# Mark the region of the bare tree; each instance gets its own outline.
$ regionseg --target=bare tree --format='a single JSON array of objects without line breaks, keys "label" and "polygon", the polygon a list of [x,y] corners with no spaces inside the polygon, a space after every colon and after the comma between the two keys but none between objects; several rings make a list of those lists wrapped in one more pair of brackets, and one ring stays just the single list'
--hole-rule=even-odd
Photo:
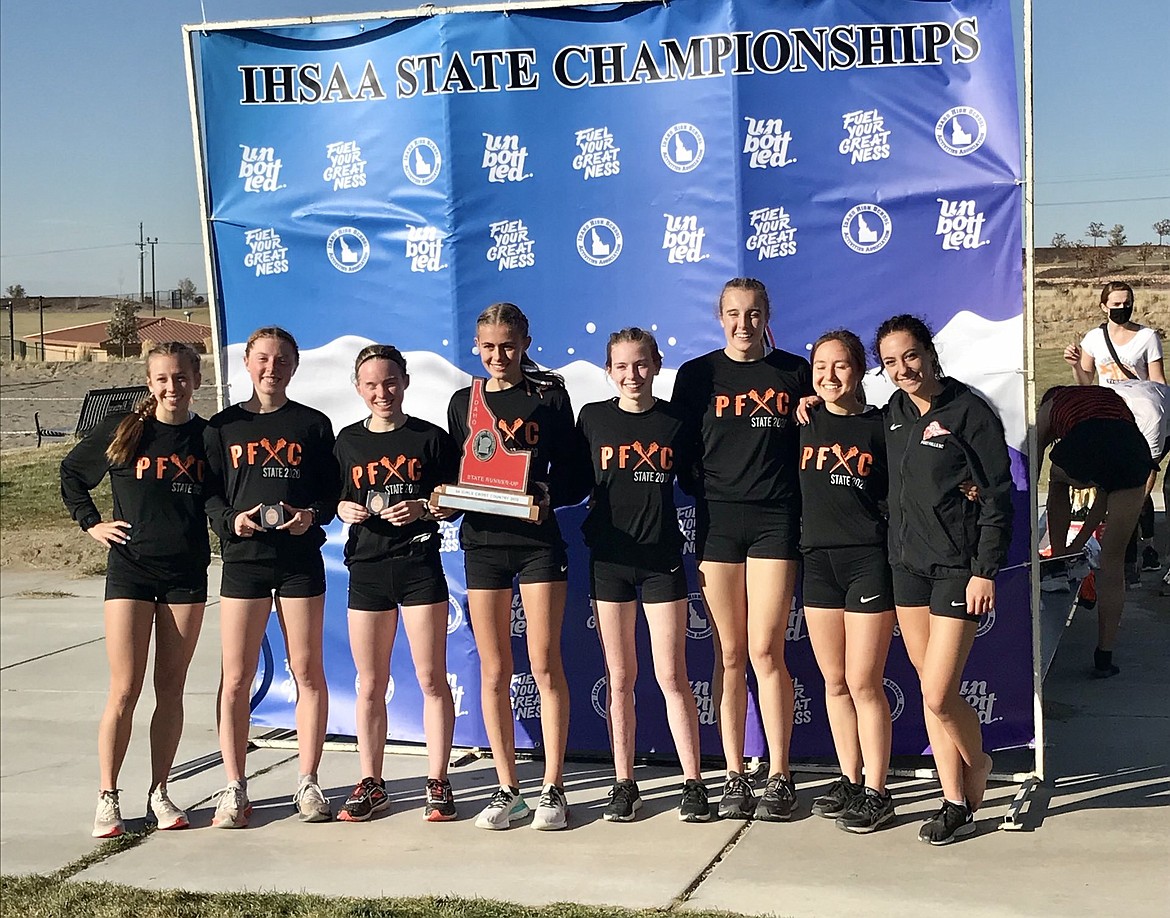
[{"label": "bare tree", "polygon": [[1085,259],[1087,246],[1083,241],[1077,239],[1071,246],[1076,270],[1079,272],[1083,260]]},{"label": "bare tree", "polygon": [[1099,277],[1103,276],[1113,264],[1113,252],[1107,247],[1098,248],[1094,247],[1088,254],[1087,265],[1091,273]]},{"label": "bare tree", "polygon": [[193,281],[189,278],[185,277],[178,282],[178,288],[181,304],[184,304],[194,298],[196,291],[196,287]]},{"label": "bare tree", "polygon": [[1051,241],[1051,246],[1058,249],[1067,248],[1070,244],[1067,235],[1063,233],[1055,233]]},{"label": "bare tree", "polygon": [[1162,219],[1153,224],[1152,228],[1159,236],[1158,245],[1161,246],[1163,237],[1170,236],[1170,219]]},{"label": "bare tree", "polygon": [[1126,245],[1126,233],[1122,224],[1115,224],[1110,230],[1108,234],[1109,244],[1114,247],[1120,247]]},{"label": "bare tree", "polygon": [[1155,253],[1155,247],[1152,243],[1147,241],[1142,243],[1135,251],[1136,256],[1144,268],[1149,260]]},{"label": "bare tree", "polygon": [[1099,222],[1091,222],[1086,230],[1086,234],[1094,240],[1093,245],[1096,246],[1098,239],[1105,238],[1106,234],[1104,224]]}]

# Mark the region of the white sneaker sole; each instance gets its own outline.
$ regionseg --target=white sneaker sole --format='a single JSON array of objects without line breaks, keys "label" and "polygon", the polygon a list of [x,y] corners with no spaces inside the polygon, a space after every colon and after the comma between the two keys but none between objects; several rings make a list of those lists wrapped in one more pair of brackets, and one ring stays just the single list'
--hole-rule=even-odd
[{"label": "white sneaker sole", "polygon": [[475,827],[487,830],[507,830],[515,822],[522,820],[530,814],[531,810],[527,807],[519,811],[513,810],[508,812],[506,819],[490,816],[482,812],[475,821]]},{"label": "white sneaker sole", "polygon": [[532,829],[540,831],[554,831],[561,830],[567,827],[567,811],[560,815],[560,819],[554,818],[550,819],[546,817],[540,817],[539,811],[534,818],[532,824]]}]

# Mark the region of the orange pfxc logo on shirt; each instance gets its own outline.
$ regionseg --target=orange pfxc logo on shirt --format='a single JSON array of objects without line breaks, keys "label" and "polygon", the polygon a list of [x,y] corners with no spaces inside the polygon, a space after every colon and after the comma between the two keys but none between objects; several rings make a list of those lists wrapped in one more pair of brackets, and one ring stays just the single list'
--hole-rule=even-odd
[{"label": "orange pfxc logo on shirt", "polygon": [[497,418],[497,426],[504,441],[504,445],[514,448],[529,449],[536,447],[540,438],[540,430],[538,421],[518,418],[511,422],[501,418]]},{"label": "orange pfxc logo on shirt", "polygon": [[351,466],[351,479],[355,487],[360,491],[363,487],[380,488],[396,484],[401,485],[420,481],[422,476],[422,463],[420,459],[400,455],[393,459],[385,456],[362,465]]},{"label": "orange pfxc logo on shirt", "polygon": [[605,445],[599,447],[599,460],[602,471],[610,468],[653,471],[670,471],[673,465],[673,449],[667,445],[661,445],[654,441],[645,446],[640,441],[636,440],[631,443],[613,446]]},{"label": "orange pfxc logo on shirt", "polygon": [[184,458],[172,452],[169,456],[142,456],[137,459],[135,465],[135,472],[138,479],[149,477],[159,481],[171,480],[192,483],[202,482],[204,478],[204,460],[191,455]]},{"label": "orange pfxc logo on shirt", "polygon": [[714,406],[716,418],[722,418],[726,416],[751,418],[754,426],[771,426],[774,420],[784,418],[789,414],[790,404],[790,396],[788,392],[770,387],[761,392],[754,387],[745,393],[731,394],[718,393],[714,397]]},{"label": "orange pfxc logo on shirt", "polygon": [[800,468],[805,471],[811,462],[817,471],[828,469],[829,474],[843,474],[858,478],[866,478],[872,469],[873,457],[871,453],[863,451],[855,445],[844,448],[838,443],[816,447],[804,446],[802,450]]},{"label": "orange pfxc logo on shirt", "polygon": [[282,437],[273,442],[269,438],[265,437],[258,440],[228,445],[228,452],[234,469],[238,469],[243,464],[248,466],[297,467],[301,464],[303,451],[302,445],[294,441],[289,441]]}]

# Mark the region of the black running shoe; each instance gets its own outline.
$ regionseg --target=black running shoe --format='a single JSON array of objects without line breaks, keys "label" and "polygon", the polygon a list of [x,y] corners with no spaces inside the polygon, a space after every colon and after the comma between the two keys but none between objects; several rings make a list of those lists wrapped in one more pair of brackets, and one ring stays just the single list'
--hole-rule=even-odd
[{"label": "black running shoe", "polygon": [[371,777],[366,777],[356,785],[338,814],[338,820],[359,822],[368,820],[375,814],[385,810],[391,805],[384,788],[384,782],[375,780]]},{"label": "black running shoe", "polygon": [[752,816],[756,803],[754,792],[745,776],[736,772],[729,772],[724,787],[718,810],[718,814],[721,819],[748,819]]},{"label": "black running shoe", "polygon": [[693,779],[685,780],[679,811],[679,820],[686,822],[705,822],[710,820],[712,815],[706,786],[699,780]]},{"label": "black running shoe", "polygon": [[1161,564],[1159,555],[1155,548],[1148,544],[1143,550],[1141,558],[1141,571],[1156,571],[1160,570]]},{"label": "black running shoe", "polygon": [[772,776],[768,780],[756,812],[756,818],[766,821],[790,821],[796,806],[795,788],[791,779],[780,776]]},{"label": "black running shoe", "polygon": [[607,821],[628,822],[634,820],[636,811],[642,807],[642,800],[636,783],[630,779],[624,779],[616,782],[610,792],[610,801],[603,811],[603,818]]},{"label": "black running shoe", "polygon": [[945,800],[940,809],[927,820],[920,829],[919,840],[935,846],[947,845],[958,839],[975,833],[977,828],[970,810],[965,804],[957,805]]},{"label": "black running shoe", "polygon": [[851,804],[863,791],[863,786],[852,782],[843,775],[833,782],[825,793],[815,798],[811,809],[813,814],[827,818],[837,818],[846,812]]},{"label": "black running shoe", "polygon": [[880,794],[872,789],[866,788],[863,793],[856,796],[846,811],[836,819],[836,826],[846,831],[861,834],[871,833],[894,818],[895,812],[891,793]]},{"label": "black running shoe", "polygon": [[457,813],[450,782],[446,779],[427,778],[425,789],[425,798],[424,819],[429,822],[449,821],[456,818]]}]

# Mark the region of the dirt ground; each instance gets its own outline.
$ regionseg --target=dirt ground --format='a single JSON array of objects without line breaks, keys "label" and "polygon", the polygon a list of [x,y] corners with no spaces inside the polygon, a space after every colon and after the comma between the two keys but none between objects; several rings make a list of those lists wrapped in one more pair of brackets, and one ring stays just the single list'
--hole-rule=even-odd
[{"label": "dirt ground", "polygon": [[69,363],[65,362],[4,361],[0,366],[0,450],[35,445],[33,412],[39,412],[42,426],[71,430],[75,427],[85,393],[91,389],[143,384],[145,371],[142,360]]}]

